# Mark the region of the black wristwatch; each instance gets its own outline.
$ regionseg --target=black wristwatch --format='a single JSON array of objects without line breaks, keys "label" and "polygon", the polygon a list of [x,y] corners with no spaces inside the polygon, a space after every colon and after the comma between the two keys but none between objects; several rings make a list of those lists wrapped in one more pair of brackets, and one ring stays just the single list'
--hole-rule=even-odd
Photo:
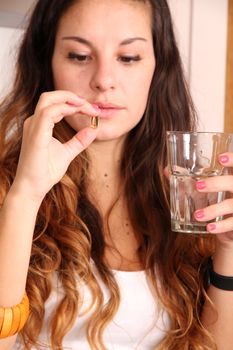
[{"label": "black wristwatch", "polygon": [[214,271],[213,270],[212,258],[209,259],[208,268],[208,284],[210,284],[219,289],[221,289],[227,291],[233,291],[233,276],[227,276],[221,275],[217,273]]}]

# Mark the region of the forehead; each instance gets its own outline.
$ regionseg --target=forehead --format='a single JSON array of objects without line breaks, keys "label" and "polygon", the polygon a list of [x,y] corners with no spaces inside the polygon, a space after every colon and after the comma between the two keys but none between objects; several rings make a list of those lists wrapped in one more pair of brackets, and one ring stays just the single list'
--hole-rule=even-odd
[{"label": "forehead", "polygon": [[151,36],[152,30],[151,31],[152,23],[152,10],[149,1],[137,0],[79,0],[74,3],[63,15],[60,20],[58,28],[58,35],[73,35],[77,33],[83,32],[90,37],[102,37],[111,36],[112,39],[123,36],[142,34],[146,36]]}]

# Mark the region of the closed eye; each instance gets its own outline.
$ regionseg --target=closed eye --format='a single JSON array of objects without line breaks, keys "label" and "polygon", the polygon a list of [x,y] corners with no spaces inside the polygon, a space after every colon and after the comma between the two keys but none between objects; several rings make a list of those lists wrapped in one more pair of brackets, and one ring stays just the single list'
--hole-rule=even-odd
[{"label": "closed eye", "polygon": [[86,63],[90,61],[91,59],[91,57],[89,55],[79,54],[73,52],[69,52],[68,57],[71,60],[75,60],[79,62],[80,63]]},{"label": "closed eye", "polygon": [[[78,54],[74,52],[69,52],[68,57],[68,59],[76,61],[81,64],[89,63],[88,62],[92,60],[91,56],[83,54]],[[120,56],[118,59],[118,60],[127,65],[131,65],[132,63],[137,62],[141,60],[141,57],[138,55],[134,55],[136,56]]]},{"label": "closed eye", "polygon": [[135,56],[121,56],[120,55],[119,60],[122,62],[126,64],[130,64],[134,62],[140,61],[141,59],[142,58],[138,55]]}]

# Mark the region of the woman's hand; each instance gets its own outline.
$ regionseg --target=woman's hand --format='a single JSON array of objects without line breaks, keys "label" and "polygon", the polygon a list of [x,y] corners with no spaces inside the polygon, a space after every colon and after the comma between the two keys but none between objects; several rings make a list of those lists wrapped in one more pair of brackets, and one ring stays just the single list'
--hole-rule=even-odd
[{"label": "woman's hand", "polygon": [[[231,248],[233,252],[233,174],[231,175],[225,175],[221,176],[209,177],[204,180],[197,181],[196,187],[199,192],[218,192],[225,191],[230,194],[231,194],[231,198],[226,199],[221,202],[217,204],[211,205],[207,207],[197,211],[195,217],[199,222],[205,221],[209,221],[213,220],[219,216],[226,216],[223,220],[216,222],[211,222],[207,225],[207,229],[210,233],[217,234],[220,243]],[[219,156],[219,162],[226,167],[233,167],[233,153],[224,153]]]},{"label": "woman's hand", "polygon": [[12,187],[14,191],[22,193],[34,201],[41,202],[46,194],[64,175],[69,165],[73,159],[93,142],[97,135],[98,130],[88,127],[84,128],[75,135],[67,142],[63,144],[52,136],[54,125],[62,120],[66,116],[76,113],[86,114],[92,116],[98,116],[99,111],[89,103],[83,99],[68,91],[54,91],[42,94],[36,107],[34,115],[27,119],[24,124],[23,138],[20,156],[15,179]]}]

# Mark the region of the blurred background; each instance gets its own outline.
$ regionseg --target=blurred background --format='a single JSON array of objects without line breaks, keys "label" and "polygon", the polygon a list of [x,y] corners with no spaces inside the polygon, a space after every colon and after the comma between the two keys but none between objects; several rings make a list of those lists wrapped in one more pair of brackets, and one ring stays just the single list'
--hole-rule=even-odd
[{"label": "blurred background", "polygon": [[[233,0],[168,0],[173,17],[175,31],[183,62],[187,80],[190,87],[193,99],[200,118],[199,127],[199,131],[228,131],[233,132]],[[14,65],[18,47],[27,21],[27,16],[35,0],[0,0],[0,41],[1,45],[0,54],[0,100],[4,97],[9,90],[13,80],[14,72]]]}]

